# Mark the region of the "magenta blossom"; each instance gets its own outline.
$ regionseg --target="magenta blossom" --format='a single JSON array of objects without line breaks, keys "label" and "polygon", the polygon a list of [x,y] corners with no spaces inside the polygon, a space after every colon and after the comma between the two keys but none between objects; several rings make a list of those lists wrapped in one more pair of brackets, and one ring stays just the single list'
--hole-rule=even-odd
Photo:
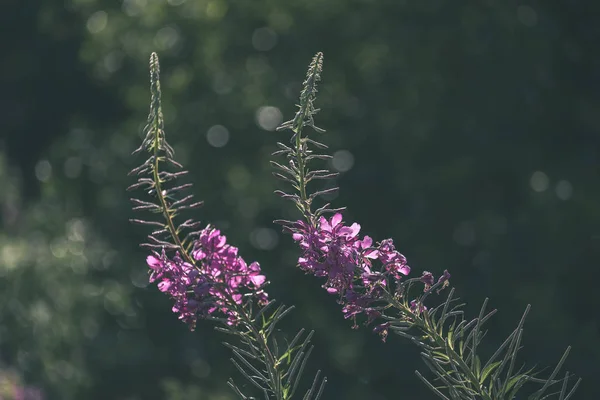
[{"label": "magenta blossom", "polygon": [[[406,263],[406,258],[395,250],[391,239],[385,240],[377,247],[373,247],[373,241],[369,236],[359,237],[360,225],[355,223],[350,226],[344,226],[341,213],[336,213],[329,221],[322,216],[316,228],[309,225],[300,220],[295,223],[293,237],[304,251],[299,260],[299,264],[302,269],[317,276],[329,278],[324,286],[328,292],[344,294],[348,289],[352,289],[354,280],[358,278],[365,284],[381,283],[385,277],[392,276],[396,279],[400,279],[401,275],[406,275],[410,272],[410,268]],[[384,272],[376,272],[372,270],[372,261],[378,259],[384,266]]]},{"label": "magenta blossom", "polygon": [[158,282],[159,290],[169,295],[174,301],[173,312],[179,313],[179,318],[189,325],[193,331],[198,318],[206,317],[216,312],[226,316],[230,324],[236,324],[239,316],[235,309],[244,304],[245,298],[254,297],[261,304],[266,304],[269,295],[262,289],[266,283],[266,277],[262,275],[259,264],[254,262],[249,265],[238,255],[238,249],[226,243],[226,237],[209,225],[201,232],[193,247],[192,254],[195,265],[185,261],[178,252],[172,259],[167,257],[164,251],[160,254],[156,253],[147,257],[147,263],[151,270],[150,282]]},{"label": "magenta blossom", "polygon": [[[299,267],[306,272],[327,279],[323,287],[330,293],[339,295],[345,317],[354,319],[356,328],[356,317],[363,313],[367,318],[367,325],[381,317],[380,309],[385,291],[392,292],[392,287],[397,287],[403,276],[407,276],[411,270],[405,257],[395,249],[392,239],[385,239],[375,246],[370,236],[359,237],[360,225],[355,223],[349,226],[343,224],[341,213],[337,213],[329,220],[321,216],[315,227],[303,221],[297,221],[289,227],[293,234],[293,238],[303,250],[298,260]],[[426,290],[434,284],[434,276],[426,271],[420,281],[425,284]],[[375,326],[375,330],[385,340],[390,324],[384,323]],[[410,307],[421,312],[427,308],[418,305],[414,300]],[[446,285],[450,275],[445,271],[439,281]]]},{"label": "magenta blossom", "polygon": [[[347,319],[365,312],[369,320],[375,319],[374,315],[378,313],[370,306],[379,299],[381,291],[386,287],[389,279],[399,281],[401,277],[409,274],[410,270],[405,257],[395,250],[392,239],[383,240],[378,246],[373,246],[373,241],[369,236],[359,237],[360,225],[355,223],[350,226],[343,225],[341,213],[337,213],[329,220],[321,217],[316,227],[298,220],[292,228],[294,240],[298,242],[303,252],[298,261],[300,268],[307,272],[328,279],[323,286],[329,293],[338,294],[344,306],[343,310]],[[374,268],[373,263],[378,260],[382,267]]]}]

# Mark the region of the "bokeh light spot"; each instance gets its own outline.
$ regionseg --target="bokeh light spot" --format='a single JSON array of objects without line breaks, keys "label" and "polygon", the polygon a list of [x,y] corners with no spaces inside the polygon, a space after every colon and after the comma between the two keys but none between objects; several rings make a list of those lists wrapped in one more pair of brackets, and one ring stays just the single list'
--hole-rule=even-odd
[{"label": "bokeh light spot", "polygon": [[220,95],[227,94],[231,92],[234,86],[234,82],[231,76],[219,70],[215,75],[212,82],[212,87],[215,92]]},{"label": "bokeh light spot", "polygon": [[255,49],[259,51],[268,51],[272,49],[277,43],[278,38],[276,33],[271,29],[267,27],[263,27],[255,30],[252,36],[252,43]]},{"label": "bokeh light spot", "polygon": [[86,227],[84,221],[75,217],[66,223],[66,228],[68,240],[73,241],[81,242],[85,241]]},{"label": "bokeh light spot", "polygon": [[80,157],[69,157],[64,164],[64,172],[66,177],[73,179],[79,177],[81,173],[82,169],[82,161]]},{"label": "bokeh light spot", "polygon": [[541,171],[537,171],[532,174],[530,181],[530,184],[533,190],[537,192],[542,192],[548,189],[549,185],[549,180],[548,176],[543,172]]},{"label": "bokeh light spot", "polygon": [[528,27],[534,27],[537,23],[538,18],[536,11],[531,7],[526,5],[522,5],[517,7],[517,17],[520,22],[524,25]]},{"label": "bokeh light spot", "polygon": [[147,0],[124,0],[122,7],[124,13],[131,17],[139,16],[144,10],[147,5]]},{"label": "bokeh light spot", "polygon": [[354,157],[352,153],[346,150],[341,150],[334,153],[333,158],[331,162],[334,169],[340,172],[344,172],[348,171],[353,167],[354,163]]},{"label": "bokeh light spot", "polygon": [[557,183],[555,190],[557,197],[561,200],[566,200],[570,199],[573,193],[573,189],[572,185],[569,181],[565,180],[562,180]]},{"label": "bokeh light spot", "polygon": [[54,257],[59,258],[64,258],[67,254],[68,248],[68,244],[65,238],[63,237],[58,237],[53,240],[50,244],[50,250]]},{"label": "bokeh light spot", "polygon": [[0,248],[0,276],[4,276],[8,272],[16,268],[23,260],[26,254],[27,250],[26,246],[20,246],[17,244],[4,243]]},{"label": "bokeh light spot", "polygon": [[114,73],[121,68],[124,55],[121,51],[113,51],[105,56],[103,61],[105,69],[110,73]]},{"label": "bokeh light spot", "polygon": [[167,26],[159,30],[156,35],[154,39],[154,44],[161,50],[166,50],[171,48],[176,45],[179,39],[179,34],[177,30],[171,26]]},{"label": "bokeh light spot", "polygon": [[35,174],[37,179],[42,182],[46,182],[51,178],[52,172],[52,167],[49,161],[45,160],[41,160],[36,164],[35,169]]},{"label": "bokeh light spot", "polygon": [[35,303],[31,306],[30,312],[31,320],[35,323],[40,325],[44,325],[51,321],[52,315],[50,308],[46,302],[40,300]]},{"label": "bokeh light spot", "polygon": [[206,11],[206,15],[211,19],[217,21],[222,19],[225,15],[227,11],[228,7],[226,3],[220,0],[213,0],[207,4]]},{"label": "bokeh light spot", "polygon": [[105,293],[104,300],[104,307],[106,311],[112,315],[117,315],[122,313],[125,307],[125,299],[122,293],[120,284],[116,284],[116,285]]},{"label": "bokeh light spot", "polygon": [[280,110],[276,107],[269,106],[265,106],[259,108],[256,113],[256,120],[258,125],[263,129],[269,131],[273,131],[280,125],[283,120],[283,116]]},{"label": "bokeh light spot", "polygon": [[273,10],[269,15],[269,25],[275,29],[281,32],[286,31],[293,25],[294,21],[292,16],[288,13],[284,11],[280,10]]},{"label": "bokeh light spot", "polygon": [[279,236],[275,230],[270,228],[257,228],[251,232],[250,237],[250,241],[253,246],[258,249],[265,250],[270,250],[274,249],[277,245],[279,240]]},{"label": "bokeh light spot", "polygon": [[86,24],[87,28],[90,33],[95,34],[99,33],[105,29],[107,25],[108,19],[108,14],[104,11],[97,11],[89,17]]},{"label": "bokeh light spot", "polygon": [[102,258],[102,262],[95,267],[100,270],[109,268],[116,263],[118,256],[117,252],[115,251],[107,251]]},{"label": "bokeh light spot", "polygon": [[130,280],[132,284],[136,287],[140,288],[144,288],[148,286],[149,284],[148,275],[145,270],[139,269],[135,269],[130,272]]},{"label": "bokeh light spot", "polygon": [[208,142],[211,146],[219,148],[224,146],[228,143],[229,139],[229,131],[224,126],[220,125],[214,125],[208,129],[206,137]]}]

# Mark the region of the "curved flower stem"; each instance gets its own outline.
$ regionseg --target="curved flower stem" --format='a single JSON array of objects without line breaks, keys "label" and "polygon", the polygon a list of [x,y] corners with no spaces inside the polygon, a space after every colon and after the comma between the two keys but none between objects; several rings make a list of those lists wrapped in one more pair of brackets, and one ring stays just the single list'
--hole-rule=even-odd
[{"label": "curved flower stem", "polygon": [[[268,373],[270,381],[270,388],[276,400],[285,400],[287,397],[282,385],[282,376],[278,369],[278,362],[273,355],[269,347],[266,335],[261,329],[257,329],[252,317],[246,308],[238,304],[224,291],[223,292],[231,308],[239,315],[243,324],[260,348],[264,357],[264,362],[268,369]],[[184,260],[198,269],[195,261],[180,239],[178,230],[176,229],[174,221],[170,212],[162,185],[162,181],[159,175],[161,157],[159,151],[159,144],[161,128],[159,118],[154,120],[153,128],[156,142],[154,147],[153,174],[155,185],[156,194],[161,207],[161,211],[173,241]]]},{"label": "curved flower stem", "polygon": [[[271,389],[276,400],[283,400],[288,399],[282,385],[282,376],[278,369],[278,363],[271,351],[265,334],[262,330],[257,328],[248,309],[237,303],[224,291],[222,291],[228,302],[228,306],[232,308],[240,316],[241,321],[261,350],[264,357],[264,362],[268,369],[268,373],[271,385]],[[156,190],[158,199],[162,209],[162,213],[167,225],[169,232],[181,255],[184,260],[198,269],[196,262],[182,243],[171,214],[169,213],[167,203],[162,189],[160,177],[158,176],[159,164],[158,148],[156,145],[154,156],[154,169],[153,173],[156,184]]]},{"label": "curved flower stem", "polygon": [[[152,94],[151,113],[152,120],[150,128],[152,132],[153,145],[152,174],[154,189],[168,232],[172,239],[176,249],[185,261],[199,270],[196,262],[189,252],[189,246],[185,246],[180,237],[174,219],[175,213],[168,204],[166,196],[167,191],[163,187],[164,182],[160,175],[160,162],[171,161],[168,155],[171,150],[164,137],[164,123],[162,114],[160,82],[158,77],[159,71],[157,56],[153,54],[151,60],[151,90]],[[278,367],[278,361],[270,349],[267,337],[263,329],[257,327],[249,308],[237,303],[226,291],[222,290],[229,307],[236,312],[245,328],[259,348],[262,355],[269,379],[269,388],[273,395],[275,400],[285,400],[289,397],[282,383],[282,374]],[[167,156],[161,155],[161,152],[166,152]]]}]

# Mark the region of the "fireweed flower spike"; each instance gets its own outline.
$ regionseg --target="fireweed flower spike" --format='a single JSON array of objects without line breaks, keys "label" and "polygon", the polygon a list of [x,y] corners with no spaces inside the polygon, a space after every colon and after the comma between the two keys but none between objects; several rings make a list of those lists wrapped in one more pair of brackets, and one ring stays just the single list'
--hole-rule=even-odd
[{"label": "fireweed flower spike", "polygon": [[[146,260],[150,271],[150,282],[156,283],[159,289],[173,300],[173,310],[193,331],[199,319],[209,319],[219,323],[218,330],[237,337],[238,344],[224,343],[233,353],[232,362],[242,374],[258,391],[264,399],[287,400],[294,396],[312,347],[310,343],[312,332],[305,336],[303,329],[284,346],[279,347],[273,335],[277,323],[293,309],[282,306],[275,307],[265,291],[267,280],[257,262],[247,263],[238,253],[238,249],[228,243],[220,231],[209,225],[200,230],[200,224],[190,219],[182,220],[178,217],[185,211],[201,206],[202,202],[195,202],[192,195],[181,194],[192,184],[175,184],[176,180],[187,173],[174,159],[173,149],[166,141],[162,112],[158,57],[154,52],[150,59],[151,91],[151,105],[142,145],[133,153],[146,152],[150,155],[143,164],[131,171],[139,180],[128,189],[142,189],[148,194],[149,200],[132,199],[135,210],[150,211],[163,217],[160,221],[135,219],[131,221],[152,227],[153,231],[143,245],[151,250]],[[322,394],[326,381],[318,372],[311,385],[303,395],[303,399],[318,399]],[[228,383],[241,399],[255,399],[246,394],[230,379]]]},{"label": "fireweed flower spike", "polygon": [[[277,143],[279,150],[272,155],[286,156],[286,163],[271,161],[276,170],[275,176],[292,185],[294,192],[275,191],[282,197],[293,201],[303,217],[298,221],[277,220],[300,247],[299,268],[324,280],[323,287],[338,299],[345,317],[353,320],[356,328],[357,317],[361,317],[385,340],[390,332],[409,339],[421,348],[423,360],[433,374],[434,381],[427,379],[416,370],[417,376],[441,399],[479,399],[488,400],[513,399],[526,383],[536,383],[542,386],[526,398],[533,400],[555,397],[564,400],[571,398],[581,380],[569,387],[569,372],[561,379],[556,379],[570,349],[565,352],[555,368],[546,379],[539,378],[537,373],[516,365],[516,357],[521,344],[524,320],[529,310],[528,306],[518,326],[493,355],[484,361],[476,353],[485,333],[481,327],[496,311],[486,312],[487,299],[478,317],[471,320],[465,318],[452,289],[438,306],[426,306],[428,298],[432,293],[438,293],[449,285],[450,274],[446,270],[436,280],[432,273],[425,271],[418,277],[408,278],[411,271],[404,256],[396,250],[391,238],[376,242],[368,236],[361,236],[359,223],[345,224],[342,215],[344,208],[332,209],[329,204],[313,209],[313,204],[317,196],[335,191],[336,187],[309,193],[308,184],[313,181],[333,178],[338,175],[326,169],[313,170],[308,166],[315,160],[327,160],[332,156],[316,153],[328,147],[308,137],[303,128],[309,127],[322,134],[324,130],[315,126],[314,116],[318,110],[314,106],[318,83],[322,76],[323,54],[318,52],[310,64],[303,86],[297,111],[293,119],[282,124],[277,130],[292,130],[291,144]],[[555,384],[561,384],[557,392],[545,394]]]}]

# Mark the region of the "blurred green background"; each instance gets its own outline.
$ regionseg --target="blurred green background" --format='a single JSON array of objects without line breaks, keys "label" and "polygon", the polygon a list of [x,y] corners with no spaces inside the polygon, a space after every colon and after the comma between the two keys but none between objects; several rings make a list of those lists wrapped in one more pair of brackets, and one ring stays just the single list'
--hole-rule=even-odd
[{"label": "blurred green background", "polygon": [[352,330],[332,297],[319,288],[321,283],[293,268],[297,251],[271,220],[295,216],[293,206],[271,193],[282,186],[271,177],[268,161],[275,142],[289,137],[272,131],[278,123],[293,116],[301,82],[313,53],[324,51],[325,61],[316,122],[328,132],[320,137],[335,155],[330,167],[342,171],[335,206],[348,206],[346,220],[361,222],[363,232],[379,240],[392,236],[415,272],[451,270],[453,283],[472,316],[486,296],[500,311],[489,325],[488,352],[512,331],[527,303],[533,306],[526,328],[522,360],[543,366],[556,362],[567,345],[574,345],[566,367],[585,379],[576,399],[600,399],[597,376],[600,371],[600,291],[598,285],[600,190],[598,165],[600,144],[600,30],[590,1],[319,0],[287,1],[183,0],[91,0],[2,1],[0,180],[1,229],[0,237],[0,369],[25,384],[42,388],[48,399],[180,399],[233,400],[225,379],[235,373],[219,335],[205,322],[193,334],[171,313],[169,300],[147,283],[145,252],[137,246],[148,232],[127,222],[132,215],[125,188],[134,181],[125,174],[144,159],[129,156],[139,144],[149,105],[148,59],[152,50],[161,56],[165,127],[178,159],[190,170],[197,197],[207,202],[195,217],[221,227],[247,260],[259,260],[271,281],[270,296],[298,307],[288,320],[289,327],[317,330],[310,373],[321,367],[329,378],[325,399],[434,399],[412,373],[424,368],[414,347],[393,335],[385,345],[368,329]]}]

